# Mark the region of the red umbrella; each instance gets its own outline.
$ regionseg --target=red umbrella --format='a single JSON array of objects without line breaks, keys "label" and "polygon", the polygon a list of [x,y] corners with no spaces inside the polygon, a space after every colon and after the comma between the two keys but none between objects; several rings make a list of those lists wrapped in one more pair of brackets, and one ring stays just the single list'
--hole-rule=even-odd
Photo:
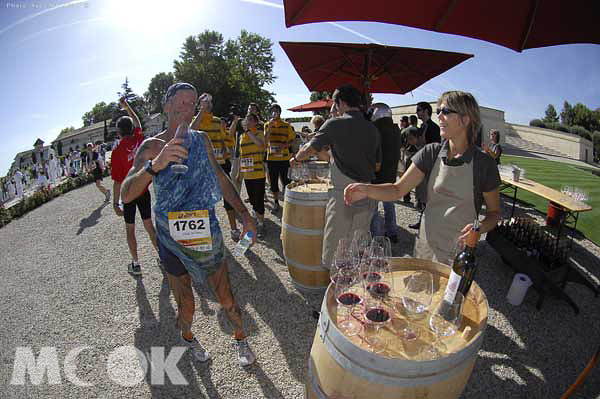
[{"label": "red umbrella", "polygon": [[373,93],[389,93],[404,94],[420,86],[429,80],[473,56],[468,54],[412,48],[395,47],[372,44],[289,42],[279,42],[300,76],[310,91],[332,91],[341,85],[349,83],[361,90]]},{"label": "red umbrella", "polygon": [[403,1],[373,0],[366,3],[361,0],[345,0],[342,5],[336,2],[324,0],[284,0],[286,27],[314,22],[337,21],[370,21],[404,25],[444,33],[461,35],[496,43],[520,52],[525,49],[572,43],[591,43],[600,44],[600,30],[598,26],[598,17],[600,13],[600,0],[508,0],[498,1],[476,0],[451,0]]},{"label": "red umbrella", "polygon": [[326,100],[319,100],[311,102],[301,105],[287,109],[294,112],[317,111],[324,110],[329,110],[331,107],[333,102],[330,98]]}]

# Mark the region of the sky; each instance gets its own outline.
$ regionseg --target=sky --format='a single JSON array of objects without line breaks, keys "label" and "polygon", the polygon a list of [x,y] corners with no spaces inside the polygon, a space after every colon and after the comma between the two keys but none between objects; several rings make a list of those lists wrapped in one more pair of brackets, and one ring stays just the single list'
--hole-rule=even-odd
[{"label": "sky", "polygon": [[[186,37],[215,29],[227,39],[238,37],[242,28],[273,40],[275,82],[268,87],[284,110],[309,101],[310,94],[278,43],[282,41],[318,41],[371,43],[469,53],[475,56],[405,95],[374,95],[374,100],[393,106],[435,100],[446,90],[463,90],[473,93],[480,105],[505,111],[505,121],[527,125],[532,118],[543,117],[547,104],[553,104],[559,113],[565,100],[573,104],[580,102],[593,109],[600,108],[600,46],[588,44],[562,45],[518,52],[480,40],[394,25],[368,22],[317,23],[285,28],[282,0],[38,0],[34,2],[22,0],[0,1],[0,86],[3,90],[0,96],[1,145],[0,150],[0,176],[5,176],[17,152],[30,150],[38,137],[49,144],[65,126],[82,127],[81,116],[99,102],[115,102],[126,76],[134,92],[141,95],[146,91],[152,77],[161,72],[171,72]],[[308,116],[312,114],[284,111],[283,116]]]}]

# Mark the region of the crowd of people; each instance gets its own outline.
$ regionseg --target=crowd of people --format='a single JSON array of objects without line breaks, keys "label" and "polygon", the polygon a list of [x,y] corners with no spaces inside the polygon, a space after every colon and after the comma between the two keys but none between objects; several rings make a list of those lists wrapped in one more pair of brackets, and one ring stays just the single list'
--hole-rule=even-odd
[{"label": "crowd of people", "polygon": [[[127,270],[134,275],[142,275],[135,233],[136,208],[140,214],[145,229],[158,255],[157,264],[165,273],[177,305],[176,323],[182,344],[189,348],[198,361],[207,361],[211,355],[194,336],[192,329],[195,310],[192,282],[209,284],[234,328],[234,339],[241,366],[252,364],[256,358],[247,339],[241,312],[231,288],[222,230],[215,209],[221,199],[226,212],[232,241],[237,241],[250,232],[254,243],[265,238],[265,208],[267,185],[271,194],[271,212],[278,216],[290,166],[312,159],[328,160],[330,173],[329,198],[326,206],[322,266],[329,269],[339,241],[356,230],[370,231],[373,236],[387,236],[394,244],[403,230],[396,225],[395,205],[399,199],[411,204],[411,191],[415,191],[415,207],[421,211],[420,220],[410,227],[420,230],[415,246],[415,257],[449,264],[455,244],[464,239],[485,206],[480,232],[487,232],[497,224],[500,214],[498,163],[502,152],[497,131],[490,132],[492,145],[481,150],[474,141],[482,126],[478,105],[472,94],[456,91],[443,93],[437,103],[438,126],[431,118],[433,110],[429,103],[418,102],[415,115],[401,117],[400,126],[393,122],[391,107],[380,102],[365,108],[363,95],[351,85],[340,86],[332,95],[333,104],[327,119],[317,115],[311,119],[315,130],[303,129],[301,147],[293,148],[298,137],[291,125],[281,119],[281,106],[272,104],[266,122],[257,104],[249,104],[244,116],[233,113],[227,118],[219,118],[212,113],[212,97],[206,93],[199,96],[194,86],[187,83],[176,83],[169,87],[163,99],[163,110],[168,120],[166,129],[154,137],[144,138],[139,118],[124,99],[120,105],[129,114],[120,118],[116,124],[120,140],[112,152],[111,165],[113,209],[117,216],[124,218],[125,236],[131,257]],[[112,193],[101,185],[104,159],[101,149],[88,144],[85,156],[70,154],[64,158],[62,176],[81,172],[78,160],[93,174],[99,191],[109,200]],[[51,155],[40,174],[56,179],[57,160]],[[13,177],[15,195],[22,195],[24,178],[19,170]],[[242,180],[248,197],[245,202],[240,196]],[[180,173],[172,165],[184,164],[188,172]],[[154,190],[154,224],[152,218],[151,182]],[[383,207],[383,224],[379,210],[379,201]]]}]

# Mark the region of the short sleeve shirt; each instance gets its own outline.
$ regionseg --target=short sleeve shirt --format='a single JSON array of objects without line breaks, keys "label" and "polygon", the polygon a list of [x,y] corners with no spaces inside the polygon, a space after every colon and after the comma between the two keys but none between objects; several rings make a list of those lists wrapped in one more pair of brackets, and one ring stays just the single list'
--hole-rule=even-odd
[{"label": "short sleeve shirt", "polygon": [[417,168],[425,174],[425,182],[429,180],[431,172],[438,157],[448,166],[459,166],[465,163],[473,162],[473,186],[475,202],[475,209],[478,214],[484,202],[483,193],[492,191],[498,188],[501,182],[500,177],[496,163],[490,156],[476,147],[472,145],[462,156],[448,160],[448,141],[445,140],[441,143],[432,143],[427,145],[415,154],[411,159]]},{"label": "short sleeve shirt", "polygon": [[336,165],[344,175],[356,181],[371,183],[375,177],[375,165],[380,159],[381,153],[377,151],[380,146],[379,133],[374,124],[364,118],[360,111],[350,111],[338,118],[334,118],[326,121],[315,136],[310,140],[310,146],[320,152],[325,146],[330,145]]}]

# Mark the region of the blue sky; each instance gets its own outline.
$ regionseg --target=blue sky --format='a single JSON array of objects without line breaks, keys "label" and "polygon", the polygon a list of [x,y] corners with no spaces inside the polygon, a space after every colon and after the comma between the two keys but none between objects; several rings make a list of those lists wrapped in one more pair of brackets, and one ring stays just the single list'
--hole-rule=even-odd
[{"label": "blue sky", "polygon": [[[425,48],[470,53],[476,56],[406,95],[374,95],[375,100],[395,105],[435,100],[445,90],[458,89],[472,92],[481,105],[504,110],[506,121],[523,124],[543,115],[547,104],[552,103],[560,113],[564,99],[572,103],[581,102],[594,109],[600,107],[600,46],[583,44],[558,46],[517,52],[483,41],[399,26],[366,22],[317,23],[285,29],[282,2],[278,0],[106,0],[72,1],[64,0],[10,1],[0,0],[0,51],[2,55],[0,86],[3,90],[0,106],[1,133],[0,176],[5,175],[16,153],[30,148],[38,137],[47,142],[54,140],[61,129],[68,126],[81,127],[81,116],[99,101],[114,102],[126,75],[134,92],[141,94],[146,91],[151,78],[157,73],[171,71],[185,38],[208,29],[220,31],[226,38],[236,38],[242,28],[270,38],[274,43],[276,82],[269,88],[284,109],[309,101],[309,93],[280,47],[277,41],[301,41],[372,42],[396,46]],[[311,114],[286,112],[284,116],[300,116]]]}]

